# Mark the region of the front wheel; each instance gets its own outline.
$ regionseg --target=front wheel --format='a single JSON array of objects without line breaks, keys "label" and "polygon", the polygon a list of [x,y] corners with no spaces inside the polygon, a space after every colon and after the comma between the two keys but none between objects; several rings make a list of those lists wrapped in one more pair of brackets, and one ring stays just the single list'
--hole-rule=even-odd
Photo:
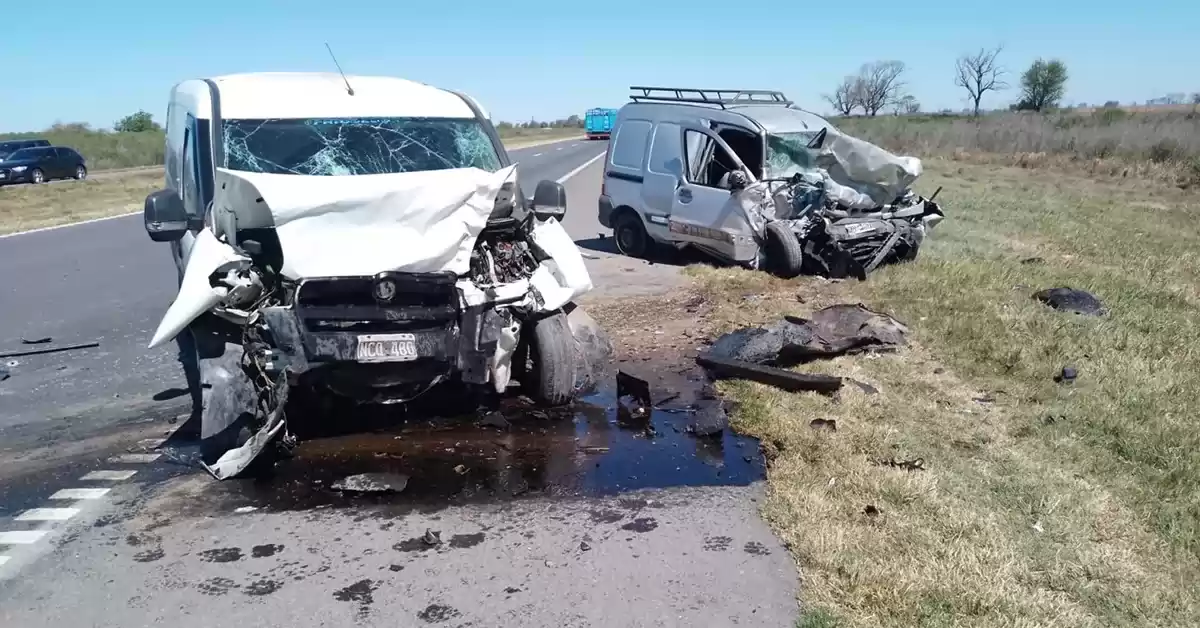
[{"label": "front wheel", "polygon": [[82,165],[78,165],[75,170],[74,178],[77,180],[84,180],[87,176],[87,171],[86,167]]},{"label": "front wheel", "polygon": [[781,222],[771,222],[766,224],[765,231],[765,251],[767,264],[772,273],[782,278],[788,279],[796,277],[801,273],[803,261],[803,251],[796,235]]},{"label": "front wheel", "polygon": [[45,182],[45,177],[44,173],[41,169],[35,168],[30,175],[32,183],[37,184],[41,184]]},{"label": "front wheel", "polygon": [[566,315],[561,312],[536,321],[526,326],[528,357],[529,364],[520,375],[520,384],[525,395],[540,405],[551,406],[560,406],[570,402],[574,393],[574,338],[568,324]]}]

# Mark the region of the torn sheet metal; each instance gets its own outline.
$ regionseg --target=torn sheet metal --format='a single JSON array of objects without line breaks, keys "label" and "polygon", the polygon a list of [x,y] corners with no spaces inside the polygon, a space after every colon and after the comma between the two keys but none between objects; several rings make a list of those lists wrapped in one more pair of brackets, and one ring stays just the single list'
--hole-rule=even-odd
[{"label": "torn sheet metal", "polygon": [[541,263],[530,279],[530,284],[541,300],[537,311],[546,312],[556,310],[586,292],[592,289],[593,285],[581,255],[576,244],[557,220],[550,219],[537,221],[529,233],[533,244],[549,258]]},{"label": "torn sheet metal", "polygon": [[210,230],[204,229],[198,233],[190,254],[178,294],[161,321],[148,348],[154,348],[172,339],[195,319],[221,302],[228,294],[228,289],[221,286],[213,286],[210,279],[213,274],[229,270],[241,266],[249,266],[249,258],[239,253],[231,246],[218,240]]},{"label": "torn sheet metal", "polygon": [[382,271],[425,272],[452,271],[460,275],[468,271],[471,250],[494,208],[496,198],[505,182],[515,181],[515,165],[492,173],[475,167],[392,174],[345,176],[314,176],[217,170],[214,212],[235,214],[238,229],[274,226],[283,252],[283,276],[293,279],[328,276],[370,276]]},{"label": "torn sheet metal", "polygon": [[816,159],[816,165],[827,172],[834,182],[870,197],[874,202],[874,207],[892,203],[910,187],[922,173],[922,162],[915,157],[895,155],[876,145],[829,128]]}]

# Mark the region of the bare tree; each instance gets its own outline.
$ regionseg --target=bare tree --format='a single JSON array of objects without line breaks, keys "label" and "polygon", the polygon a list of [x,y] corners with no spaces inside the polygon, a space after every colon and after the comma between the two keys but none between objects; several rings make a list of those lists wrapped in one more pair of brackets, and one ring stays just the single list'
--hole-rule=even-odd
[{"label": "bare tree", "polygon": [[859,104],[869,116],[874,116],[885,107],[897,101],[901,97],[905,83],[900,79],[906,67],[902,61],[880,61],[863,65],[856,80],[859,87]]},{"label": "bare tree", "polygon": [[824,97],[836,111],[843,115],[851,115],[855,108],[859,106],[859,90],[858,79],[853,76],[848,76],[843,79],[842,83],[837,86],[832,95],[824,95]]},{"label": "bare tree", "polygon": [[982,49],[973,54],[967,54],[959,57],[956,63],[956,71],[955,84],[963,88],[968,92],[973,104],[974,116],[978,117],[982,96],[989,91],[999,91],[1010,87],[1002,78],[1008,72],[997,63],[997,58],[1002,49],[1001,45],[992,50]]}]

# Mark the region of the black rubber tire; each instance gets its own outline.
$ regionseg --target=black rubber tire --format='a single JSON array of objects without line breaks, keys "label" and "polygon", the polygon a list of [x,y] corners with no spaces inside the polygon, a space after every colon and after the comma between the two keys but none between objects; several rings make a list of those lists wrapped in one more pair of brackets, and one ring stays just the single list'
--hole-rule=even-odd
[{"label": "black rubber tire", "polygon": [[620,253],[629,257],[645,259],[648,255],[651,247],[650,238],[646,231],[641,219],[636,212],[625,208],[617,214],[613,222],[613,236],[616,247]]},{"label": "black rubber tire", "polygon": [[82,165],[78,165],[75,171],[74,179],[78,180],[82,180],[86,179],[87,175],[87,171],[86,167]]},{"label": "black rubber tire", "polygon": [[520,382],[523,393],[539,405],[550,406],[559,406],[569,403],[574,395],[574,356],[573,337],[565,314],[560,313],[538,320],[526,326],[525,334],[527,339],[529,367],[522,375]]},{"label": "black rubber tire", "polygon": [[782,278],[788,279],[796,277],[801,273],[803,261],[803,251],[797,237],[781,222],[769,222],[765,228],[765,249],[766,259],[770,272]]},{"label": "black rubber tire", "polygon": [[34,184],[45,183],[46,179],[42,170],[36,167],[34,170],[30,172],[30,181]]}]

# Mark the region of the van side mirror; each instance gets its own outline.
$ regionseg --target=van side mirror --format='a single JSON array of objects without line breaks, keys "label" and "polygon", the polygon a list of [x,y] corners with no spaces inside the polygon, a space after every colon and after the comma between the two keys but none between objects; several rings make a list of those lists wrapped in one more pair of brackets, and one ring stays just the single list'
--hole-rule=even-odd
[{"label": "van side mirror", "polygon": [[144,222],[146,230],[153,242],[170,242],[179,240],[189,229],[189,217],[185,210],[181,199],[176,191],[169,189],[154,191],[146,197],[144,205]]},{"label": "van side mirror", "polygon": [[562,184],[548,180],[543,180],[536,186],[531,208],[535,216],[540,219],[548,219],[552,218],[560,221],[565,214],[567,203],[565,189]]}]

